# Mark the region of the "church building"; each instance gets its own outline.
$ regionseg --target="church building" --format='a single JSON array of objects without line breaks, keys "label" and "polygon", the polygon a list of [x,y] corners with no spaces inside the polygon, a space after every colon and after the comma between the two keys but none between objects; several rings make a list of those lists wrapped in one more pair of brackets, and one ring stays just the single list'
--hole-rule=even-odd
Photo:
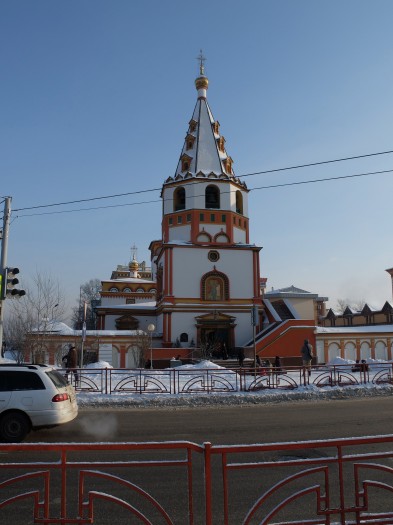
[{"label": "church building", "polygon": [[232,159],[226,149],[226,141],[220,130],[220,124],[214,117],[207,100],[208,80],[204,73],[204,58],[200,56],[200,74],[195,81],[197,99],[187,130],[175,173],[164,180],[161,192],[163,207],[161,238],[150,243],[151,261],[150,275],[142,272],[139,264],[134,257],[128,268],[113,273],[110,280],[102,282],[101,304],[97,310],[99,329],[145,329],[154,324],[154,347],[193,346],[209,345],[213,348],[232,350],[247,344],[253,333],[251,318],[253,310],[262,314],[262,305],[259,268],[259,253],[261,249],[249,241],[248,190],[246,184],[235,176]]}]

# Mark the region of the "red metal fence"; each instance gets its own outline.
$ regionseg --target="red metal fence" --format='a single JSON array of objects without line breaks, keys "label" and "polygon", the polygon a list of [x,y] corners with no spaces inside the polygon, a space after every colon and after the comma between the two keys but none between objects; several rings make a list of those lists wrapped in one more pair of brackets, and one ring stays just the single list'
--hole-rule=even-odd
[{"label": "red metal fence", "polygon": [[266,389],[274,389],[291,390],[304,386],[313,385],[317,387],[352,386],[367,384],[375,385],[388,384],[393,384],[393,363],[386,362],[371,365],[366,369],[354,369],[349,365],[316,366],[312,368],[310,376],[305,368],[296,366],[278,370],[271,368],[263,368],[211,369],[205,368],[152,370],[138,369],[115,369],[111,368],[99,369],[93,368],[77,369],[77,375],[69,374],[68,378],[74,385],[77,391],[108,394],[132,393],[137,394],[186,394],[249,391],[258,391]]},{"label": "red metal fence", "polygon": [[336,440],[230,446],[198,445],[190,442],[69,444],[0,444],[0,523],[19,525],[23,523],[118,525],[128,524],[207,525],[273,525],[393,524],[393,435]]}]

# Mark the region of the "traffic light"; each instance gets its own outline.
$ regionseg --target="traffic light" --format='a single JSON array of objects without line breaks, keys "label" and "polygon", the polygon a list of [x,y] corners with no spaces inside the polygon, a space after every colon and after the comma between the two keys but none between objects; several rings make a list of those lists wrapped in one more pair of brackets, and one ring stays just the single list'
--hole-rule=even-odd
[{"label": "traffic light", "polygon": [[5,299],[8,297],[21,297],[26,294],[25,290],[15,288],[16,285],[19,284],[19,280],[15,277],[19,272],[19,268],[6,268],[2,277],[1,298]]}]

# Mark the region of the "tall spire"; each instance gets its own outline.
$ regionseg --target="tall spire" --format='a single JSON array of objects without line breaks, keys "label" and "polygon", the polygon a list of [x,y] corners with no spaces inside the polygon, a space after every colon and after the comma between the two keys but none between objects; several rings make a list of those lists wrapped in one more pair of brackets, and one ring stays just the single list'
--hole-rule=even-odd
[{"label": "tall spire", "polygon": [[205,63],[206,59],[201,49],[198,59],[199,76],[195,80],[198,96],[194,110],[187,132],[174,177],[169,177],[164,183],[170,183],[192,178],[212,178],[229,179],[246,188],[245,184],[236,178],[233,169],[233,161],[226,151],[225,138],[221,135],[219,122],[214,119],[206,97],[209,81],[205,74]]},{"label": "tall spire", "polygon": [[206,59],[200,49],[200,53],[197,59],[199,63],[200,76],[195,80],[195,84],[198,91],[198,98],[202,98],[206,99],[206,94],[208,87],[208,78],[205,76],[204,71],[204,63]]},{"label": "tall spire", "polygon": [[202,49],[200,50],[200,54],[197,58],[198,61],[199,59],[200,65],[200,75],[204,75],[204,63],[206,60],[206,59],[203,55]]}]

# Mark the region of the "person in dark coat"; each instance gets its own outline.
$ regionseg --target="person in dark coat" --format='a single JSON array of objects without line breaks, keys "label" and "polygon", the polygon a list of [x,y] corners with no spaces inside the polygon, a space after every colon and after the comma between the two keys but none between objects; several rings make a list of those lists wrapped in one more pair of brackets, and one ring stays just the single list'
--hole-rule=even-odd
[{"label": "person in dark coat", "polygon": [[242,367],[244,362],[245,357],[244,350],[243,348],[240,348],[238,352],[238,356],[239,366]]},{"label": "person in dark coat", "polygon": [[275,373],[279,373],[278,374],[282,373],[281,362],[281,358],[278,356],[275,357],[274,365],[274,369]]},{"label": "person in dark coat", "polygon": [[303,366],[308,370],[308,374],[310,377],[311,373],[311,366],[313,355],[313,348],[308,339],[305,339],[303,345],[301,349],[302,360]]},{"label": "person in dark coat", "polygon": [[68,374],[72,372],[74,374],[75,384],[79,383],[78,382],[78,373],[76,369],[78,365],[78,358],[77,351],[75,346],[71,346],[69,349],[68,353],[64,356],[62,360],[66,369],[66,378],[68,381]]}]

